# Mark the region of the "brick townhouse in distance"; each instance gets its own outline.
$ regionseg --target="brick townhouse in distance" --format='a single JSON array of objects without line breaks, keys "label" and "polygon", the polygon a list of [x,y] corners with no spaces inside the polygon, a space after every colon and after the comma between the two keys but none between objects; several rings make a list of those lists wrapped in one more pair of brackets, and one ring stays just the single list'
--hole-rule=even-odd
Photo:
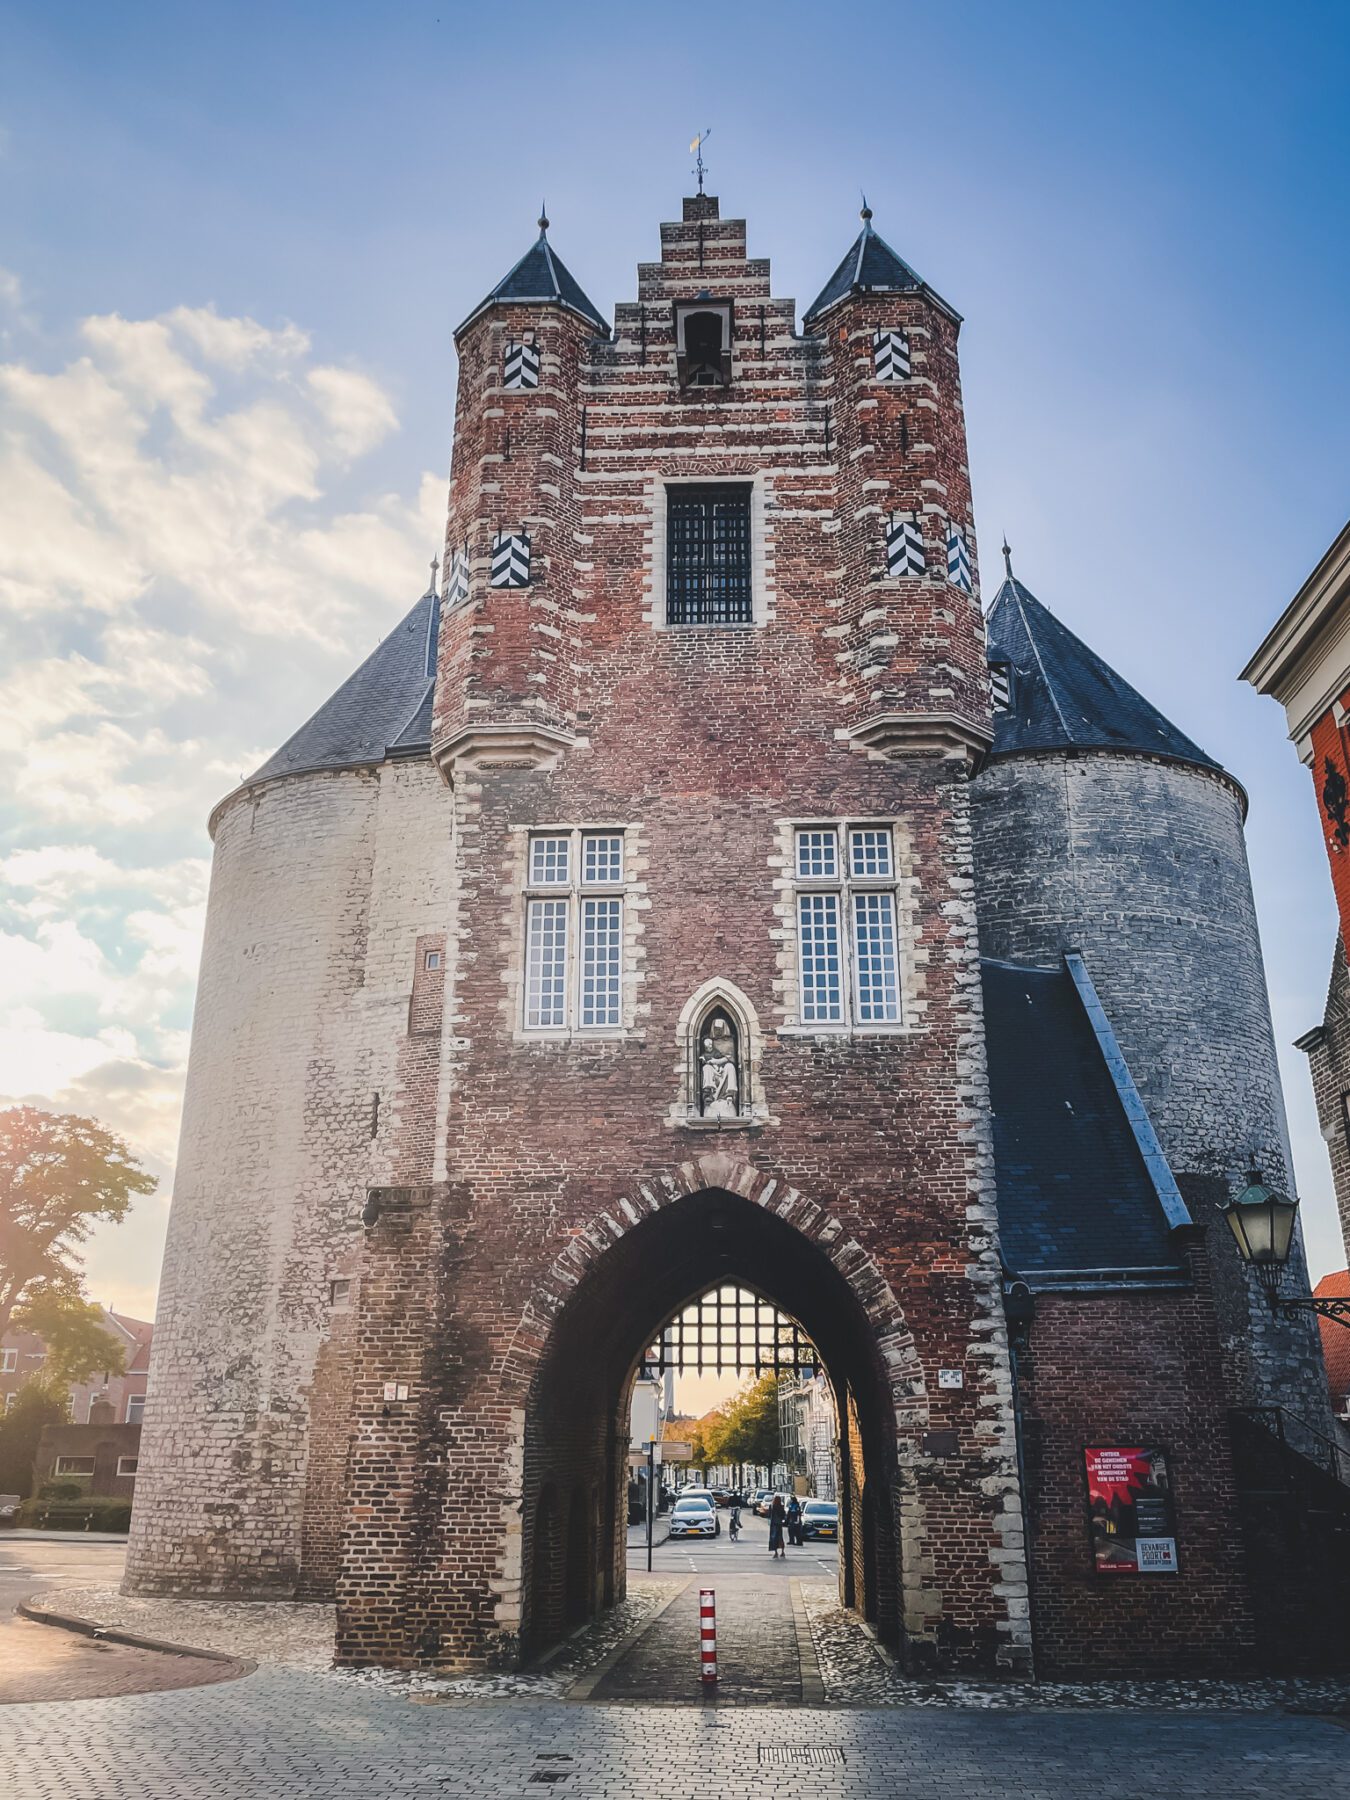
[{"label": "brick townhouse in distance", "polygon": [[[101,1403],[119,1424],[141,1424],[147,1393],[149,1362],[154,1326],[104,1306],[99,1308],[104,1329],[122,1351],[123,1371],[100,1371],[69,1389],[70,1419],[75,1424],[84,1425],[90,1421],[92,1407]],[[10,1331],[0,1341],[0,1411],[7,1411],[26,1380],[43,1368],[47,1351],[41,1340],[29,1332]]]},{"label": "brick townhouse in distance", "polygon": [[690,197],[611,319],[590,301],[541,228],[537,241],[461,325],[455,441],[442,575],[319,713],[213,813],[214,870],[127,1582],[133,1592],[335,1597],[343,1662],[513,1667],[623,1595],[628,1394],[644,1350],[692,1299],[737,1283],[797,1320],[824,1363],[839,1412],[840,1590],[916,1672],[1150,1673],[1298,1665],[1318,1631],[1328,1583],[1262,1496],[1278,1445],[1258,1408],[1326,1414],[1316,1330],[1272,1318],[1219,1216],[1251,1160],[1288,1185],[1286,1129],[1243,841],[1243,789],[1039,603],[1010,567],[982,610],[958,360],[959,314],[878,235],[870,219],[802,319],[712,196]]}]

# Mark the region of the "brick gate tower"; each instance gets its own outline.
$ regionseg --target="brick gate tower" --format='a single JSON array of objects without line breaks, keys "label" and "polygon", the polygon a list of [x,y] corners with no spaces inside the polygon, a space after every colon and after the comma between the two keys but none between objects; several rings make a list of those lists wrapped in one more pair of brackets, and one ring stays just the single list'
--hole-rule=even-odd
[{"label": "brick gate tower", "polygon": [[[214,814],[215,862],[127,1575],[132,1590],[337,1598],[340,1659],[467,1668],[516,1664],[623,1594],[628,1397],[646,1347],[700,1295],[744,1287],[797,1320],[827,1370],[839,1415],[840,1591],[916,1669],[1004,1672],[1029,1667],[1033,1617],[1042,1668],[1232,1665],[1254,1642],[1224,1407],[1307,1391],[1310,1362],[1292,1336],[1252,1328],[1239,1270],[1211,1277],[1202,1231],[1253,1131],[1282,1142],[1282,1112],[1242,852],[1240,790],[1040,608],[1026,644],[1011,628],[1036,605],[1010,576],[994,614],[997,712],[991,713],[953,311],[875,232],[870,217],[802,323],[710,195],[689,198],[610,327],[541,234],[464,324],[443,574],[353,677]],[[1084,1444],[1127,1444],[1188,1503],[1167,1583],[1094,1585],[1079,1461]],[[1089,872],[1056,808],[1071,781],[1106,799]],[[1167,835],[1174,817],[1210,819],[1218,880]],[[1014,1249],[1024,1280],[1016,1383],[1004,1309]],[[1217,1045],[1204,1021],[1239,964],[1245,984]],[[979,798],[978,898],[999,961],[980,966],[971,793]],[[1147,894],[1130,846],[1149,842]]]},{"label": "brick gate tower", "polygon": [[[845,1558],[851,1595],[921,1665],[994,1669],[1026,1659],[1019,1510],[985,1123],[967,776],[990,732],[953,311],[873,232],[871,217],[796,335],[794,303],[773,297],[767,263],[747,257],[745,228],[698,195],[670,225],[610,332],[542,234],[459,331],[460,377],[430,752],[447,785],[446,1008],[437,1091],[396,1099],[392,1132],[429,1132],[422,1180],[371,1196],[353,1377],[357,1418],[339,1596],[341,1654],[355,1660],[509,1661],[622,1590],[619,1515],[626,1392],[636,1357],[670,1311],[730,1272],[795,1312],[829,1355],[854,1454]],[[714,1059],[734,1098],[708,1103]]]}]

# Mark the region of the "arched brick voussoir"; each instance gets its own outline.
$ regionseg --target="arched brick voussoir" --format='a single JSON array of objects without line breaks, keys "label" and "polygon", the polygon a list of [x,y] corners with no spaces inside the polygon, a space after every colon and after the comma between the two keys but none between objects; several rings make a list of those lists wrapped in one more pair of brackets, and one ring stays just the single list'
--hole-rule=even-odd
[{"label": "arched brick voussoir", "polygon": [[560,1250],[527,1302],[497,1371],[503,1401],[524,1406],[558,1316],[592,1268],[637,1225],[693,1196],[711,1191],[731,1193],[774,1214],[825,1255],[846,1283],[870,1327],[880,1369],[896,1397],[896,1418],[906,1432],[918,1429],[928,1422],[927,1384],[917,1346],[896,1295],[869,1252],[849,1234],[841,1220],[798,1191],[743,1160],[721,1152],[711,1152],[640,1181],[608,1198]]}]

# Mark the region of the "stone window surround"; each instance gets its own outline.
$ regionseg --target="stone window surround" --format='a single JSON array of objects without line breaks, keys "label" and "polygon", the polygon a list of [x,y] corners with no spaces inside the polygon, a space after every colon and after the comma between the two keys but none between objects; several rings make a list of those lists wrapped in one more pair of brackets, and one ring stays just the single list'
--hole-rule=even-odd
[{"label": "stone window surround", "polygon": [[[117,1461],[116,1473],[119,1478],[135,1479],[138,1472],[138,1455],[120,1455]],[[130,1468],[125,1466],[131,1464]]]},{"label": "stone window surround", "polygon": [[[868,1038],[912,1035],[921,1028],[922,1003],[918,1000],[916,899],[917,880],[909,835],[902,818],[858,815],[831,817],[801,817],[780,822],[779,863],[782,872],[775,884],[782,895],[776,909],[787,954],[780,956],[781,1023],[777,1026],[779,1036]],[[801,1016],[798,893],[838,891],[845,900],[844,960],[845,1018],[839,1021],[802,1021]],[[897,1021],[869,1022],[857,1021],[852,913],[847,903],[856,884],[858,891],[886,891],[894,894],[896,951],[900,1017]],[[849,829],[890,828],[895,874],[883,880],[846,876]],[[831,827],[839,833],[841,875],[836,881],[797,876],[796,869],[796,831]]]},{"label": "stone window surround", "polygon": [[[647,622],[655,629],[689,638],[762,629],[772,618],[767,570],[770,547],[767,532],[767,481],[763,470],[738,474],[697,472],[677,475],[661,472],[653,474],[647,496],[651,519]],[[665,497],[672,487],[712,487],[723,485],[750,489],[751,619],[743,623],[708,625],[669,624],[666,619],[667,599],[668,511]]]},{"label": "stone window surround", "polygon": [[[513,1036],[516,1041],[531,1044],[621,1040],[631,1036],[635,1020],[635,992],[638,979],[634,912],[644,886],[636,877],[637,829],[607,820],[575,824],[539,824],[519,828],[520,847],[518,869],[519,904],[516,953],[507,980],[516,989],[512,996]],[[526,1023],[528,940],[530,901],[562,898],[568,902],[567,1024],[562,1026],[532,1026]],[[619,898],[620,902],[619,1024],[599,1026],[579,1025],[581,966],[580,918],[582,898]],[[622,879],[616,882],[580,882],[583,839],[591,835],[616,836],[622,840]],[[530,880],[531,846],[535,838],[569,837],[569,882],[533,884]]]}]

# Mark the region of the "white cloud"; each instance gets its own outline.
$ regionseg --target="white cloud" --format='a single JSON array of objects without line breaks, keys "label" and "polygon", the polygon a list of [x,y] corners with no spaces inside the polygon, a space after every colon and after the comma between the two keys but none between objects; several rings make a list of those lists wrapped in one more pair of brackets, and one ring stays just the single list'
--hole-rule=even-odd
[{"label": "white cloud", "polygon": [[[182,305],[149,320],[102,314],[84,320],[70,355],[44,364],[0,356],[0,844],[0,1106],[20,1100],[93,1114],[122,1134],[166,1182],[166,1192],[91,1247],[91,1274],[112,1269],[120,1295],[152,1292],[176,1139],[209,867],[204,825],[210,806],[300,723],[414,601],[442,532],[444,480],[429,475],[403,494],[360,482],[360,459],[399,428],[393,403],[377,382],[361,372],[316,362],[304,330]],[[0,269],[0,315],[16,316],[25,299],[19,279]]]},{"label": "white cloud", "polygon": [[362,455],[383,441],[397,426],[397,418],[389,399],[373,380],[357,372],[326,366],[309,370],[306,379],[323,418],[339,447],[352,456]]}]

